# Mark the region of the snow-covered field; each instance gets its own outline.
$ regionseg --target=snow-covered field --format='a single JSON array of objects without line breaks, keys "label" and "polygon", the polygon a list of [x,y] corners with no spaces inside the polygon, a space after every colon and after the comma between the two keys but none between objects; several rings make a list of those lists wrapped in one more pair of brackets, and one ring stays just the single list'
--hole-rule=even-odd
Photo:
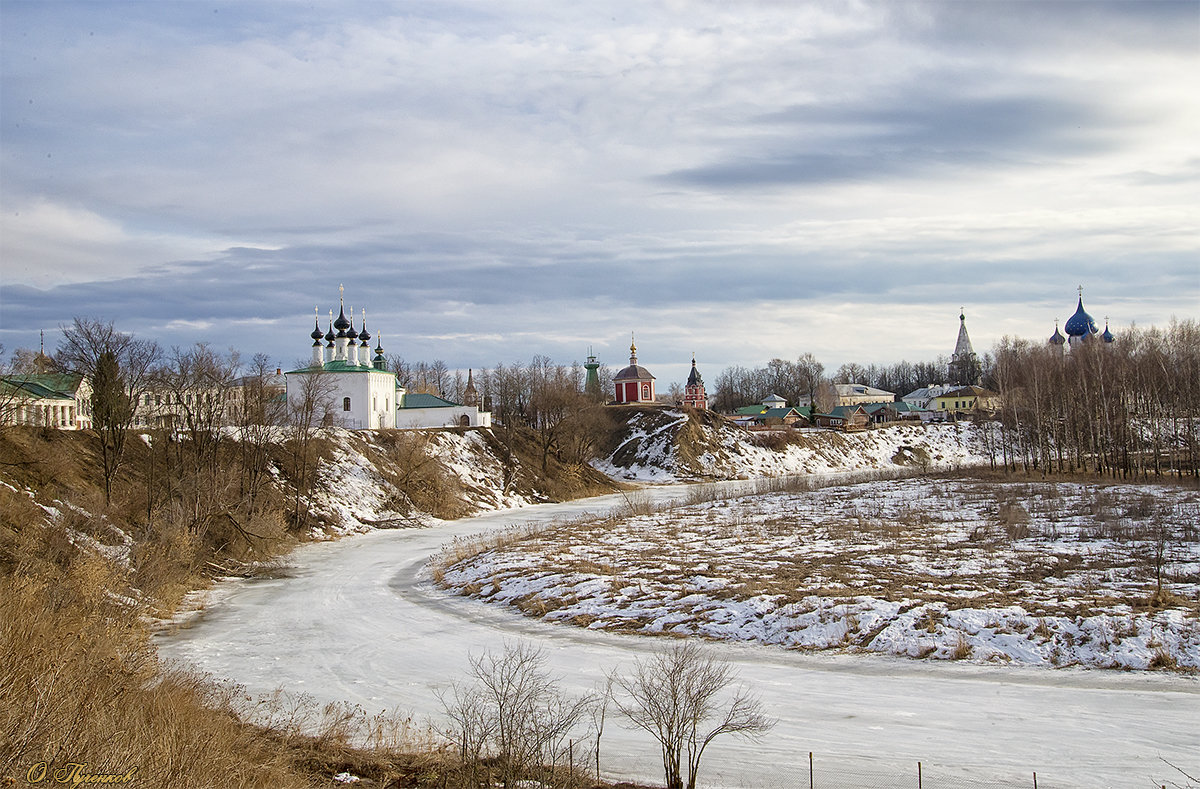
[{"label": "snow-covered field", "polygon": [[[500,545],[442,568],[441,582],[458,593],[514,607],[529,615],[588,628],[752,641],[799,649],[839,649],[931,658],[1058,666],[1079,665],[1128,669],[1200,667],[1200,493],[1178,487],[924,478],[870,482],[805,491],[713,500],[646,514],[560,524],[520,539],[508,534]],[[1166,589],[1153,606],[1159,569]]]}]

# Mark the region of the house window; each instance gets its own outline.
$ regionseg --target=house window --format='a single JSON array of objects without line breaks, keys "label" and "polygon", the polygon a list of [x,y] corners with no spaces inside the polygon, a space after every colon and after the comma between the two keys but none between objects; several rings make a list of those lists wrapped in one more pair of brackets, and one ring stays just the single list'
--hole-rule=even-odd
[{"label": "house window", "polygon": [[342,407],[344,412],[348,412],[351,411],[351,397],[344,397]]}]

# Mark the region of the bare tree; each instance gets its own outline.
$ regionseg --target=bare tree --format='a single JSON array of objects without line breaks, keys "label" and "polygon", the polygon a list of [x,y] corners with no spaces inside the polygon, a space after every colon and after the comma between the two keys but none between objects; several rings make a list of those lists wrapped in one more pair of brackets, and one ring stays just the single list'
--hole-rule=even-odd
[{"label": "bare tree", "polygon": [[660,745],[667,789],[694,789],[704,749],[718,736],[729,734],[752,738],[767,732],[775,723],[762,713],[761,703],[741,686],[729,696],[725,691],[737,679],[731,666],[716,659],[694,643],[681,642],[659,650],[644,660],[637,660],[628,675],[613,675],[613,683],[623,695],[615,697],[615,705],[622,716],[654,737]]},{"label": "bare tree", "polygon": [[0,429],[4,429],[17,421],[18,410],[22,404],[22,395],[17,381],[7,380],[15,373],[20,372],[14,360],[4,361],[4,346],[0,343]]},{"label": "bare tree", "polygon": [[159,346],[152,341],[138,340],[132,335],[117,331],[112,323],[76,317],[71,326],[62,326],[63,338],[56,352],[55,363],[62,370],[82,375],[92,383],[93,424],[99,438],[106,503],[111,503],[112,484],[122,464],[126,437],[134,421],[139,403],[149,386],[161,354]]},{"label": "bare tree", "polygon": [[[528,778],[537,778],[544,787],[570,784],[574,770],[570,735],[586,715],[593,701],[590,697],[570,698],[558,692],[556,679],[546,669],[544,651],[525,643],[507,644],[501,653],[488,652],[470,657],[471,685],[454,684],[442,697],[442,704],[454,727],[446,733],[461,749],[465,768],[474,780],[495,778],[506,788]],[[498,776],[481,776],[483,758],[493,756]]]},{"label": "bare tree", "polygon": [[[34,375],[52,372],[53,368],[52,362],[39,351],[27,348],[17,348],[12,352],[8,368],[11,374],[20,375]],[[4,347],[0,346],[0,357]]]},{"label": "bare tree", "polygon": [[239,427],[242,479],[242,492],[253,505],[268,475],[269,461],[269,447],[278,426],[286,422],[287,414],[285,391],[266,354],[256,353],[252,358],[247,374],[240,381],[240,395],[232,405],[231,421]]},{"label": "bare tree", "polygon": [[863,383],[868,380],[869,376],[868,370],[859,364],[850,362],[842,364],[834,375],[833,378],[834,383],[841,383],[845,384],[854,383]]},{"label": "bare tree", "polygon": [[297,385],[289,392],[287,415],[289,447],[293,466],[292,480],[294,485],[293,514],[293,524],[298,527],[302,526],[307,517],[307,508],[302,509],[302,504],[311,486],[313,473],[319,458],[316,451],[316,437],[321,427],[332,420],[333,396],[333,381],[320,367],[312,367],[297,375]]},{"label": "bare tree", "polygon": [[596,781],[601,782],[601,743],[609,707],[613,698],[613,680],[612,676],[607,676],[604,689],[597,697],[595,702],[590,708],[590,714],[592,721],[592,728],[595,735],[594,756]]},{"label": "bare tree", "polygon": [[822,413],[827,414],[837,407],[839,401],[839,397],[835,388],[829,381],[826,380],[821,382],[816,386],[815,391],[811,405],[812,405],[814,413]]},{"label": "bare tree", "polygon": [[203,342],[186,349],[173,348],[167,361],[155,375],[159,386],[167,397],[167,405],[171,426],[174,430],[185,431],[191,440],[188,445],[200,464],[211,464],[215,462],[222,427],[228,423],[240,360],[239,354],[234,350],[224,357]]}]

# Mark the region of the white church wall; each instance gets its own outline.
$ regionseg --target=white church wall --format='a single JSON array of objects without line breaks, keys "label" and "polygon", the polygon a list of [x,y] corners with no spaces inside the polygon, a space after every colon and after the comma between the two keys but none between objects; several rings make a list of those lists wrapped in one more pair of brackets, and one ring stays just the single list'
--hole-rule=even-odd
[{"label": "white church wall", "polygon": [[463,406],[453,407],[407,408],[397,410],[396,427],[411,429],[460,426],[491,427],[491,412],[481,412],[475,407]]}]

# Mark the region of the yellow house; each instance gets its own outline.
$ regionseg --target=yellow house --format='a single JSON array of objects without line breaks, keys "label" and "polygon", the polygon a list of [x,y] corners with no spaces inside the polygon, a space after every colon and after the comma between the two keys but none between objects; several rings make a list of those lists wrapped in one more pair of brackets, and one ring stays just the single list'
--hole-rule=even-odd
[{"label": "yellow house", "polygon": [[982,387],[972,385],[958,388],[936,397],[931,400],[929,409],[935,412],[946,413],[967,413],[977,411],[993,412],[1000,407],[1000,395]]}]

